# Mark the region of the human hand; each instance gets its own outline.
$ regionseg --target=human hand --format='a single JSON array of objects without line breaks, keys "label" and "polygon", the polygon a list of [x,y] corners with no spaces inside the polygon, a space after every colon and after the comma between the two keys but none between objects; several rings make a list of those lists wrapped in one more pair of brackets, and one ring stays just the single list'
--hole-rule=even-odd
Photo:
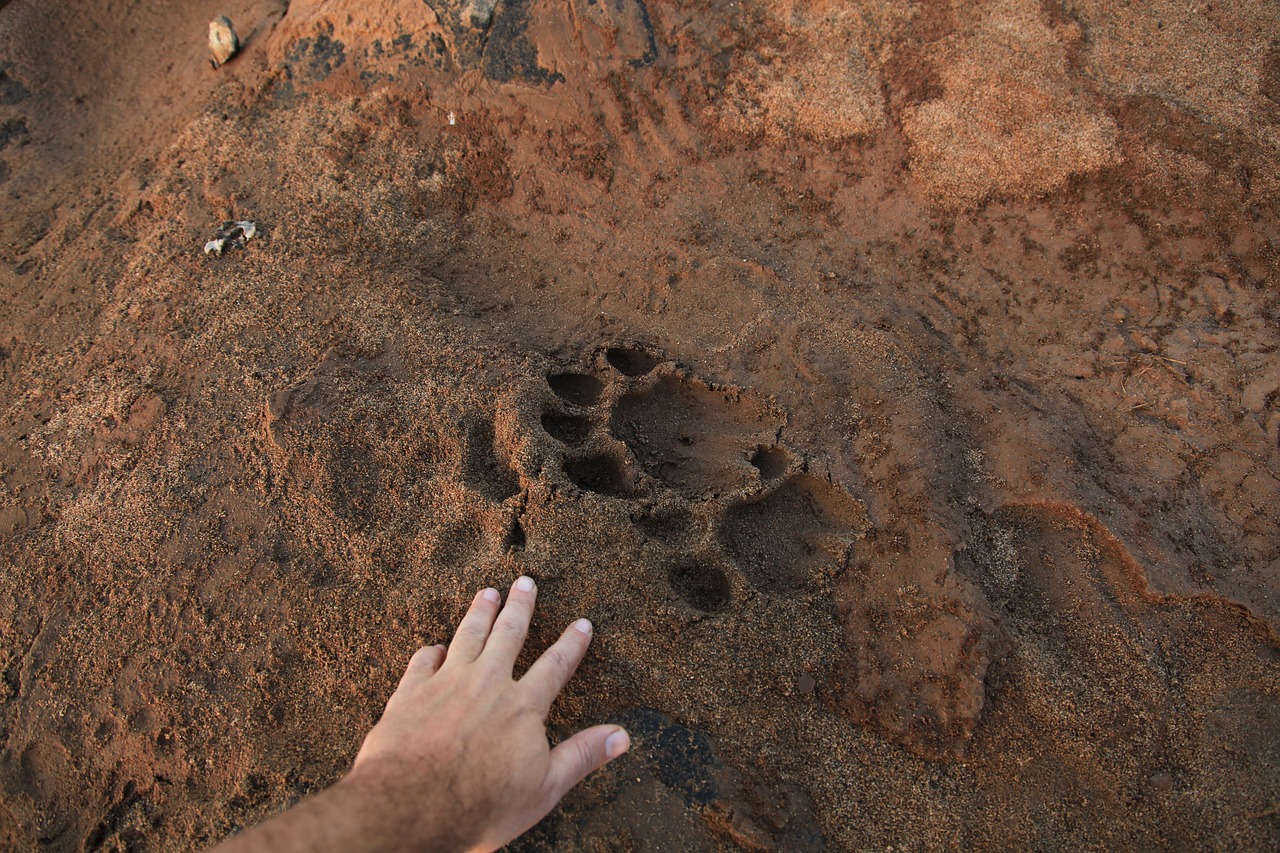
[{"label": "human hand", "polygon": [[401,843],[407,848],[491,851],[505,844],[540,821],[579,780],[629,749],[629,735],[617,725],[599,725],[582,731],[550,749],[544,724],[550,707],[585,656],[593,628],[586,619],[577,620],[517,681],[513,679],[514,662],[524,643],[537,596],[533,579],[522,577],[514,583],[504,608],[495,589],[478,592],[449,646],[423,647],[414,654],[382,717],[366,737],[350,773],[340,785],[359,789],[386,819],[398,824]]}]

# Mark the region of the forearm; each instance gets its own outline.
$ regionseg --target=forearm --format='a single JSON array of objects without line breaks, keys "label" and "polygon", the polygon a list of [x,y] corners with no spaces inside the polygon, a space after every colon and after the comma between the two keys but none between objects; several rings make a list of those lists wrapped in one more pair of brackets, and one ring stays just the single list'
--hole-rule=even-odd
[{"label": "forearm", "polygon": [[330,850],[391,851],[411,850],[437,853],[460,853],[465,847],[447,817],[436,819],[418,809],[407,809],[389,798],[395,794],[375,789],[361,780],[349,777],[258,826],[225,841],[212,853],[299,853]]},{"label": "forearm", "polygon": [[379,722],[366,737],[349,773],[341,782],[257,827],[224,843],[216,853],[298,853],[333,850],[447,853],[490,853],[509,843],[549,813],[571,787],[630,748],[629,734],[618,725],[604,724],[583,729],[552,748],[545,733],[548,710],[588,650],[593,628],[587,619],[578,619],[515,681],[512,670],[525,640],[536,597],[535,581],[525,575],[514,582],[505,608],[495,588],[478,592],[449,645],[423,646],[413,655]]}]

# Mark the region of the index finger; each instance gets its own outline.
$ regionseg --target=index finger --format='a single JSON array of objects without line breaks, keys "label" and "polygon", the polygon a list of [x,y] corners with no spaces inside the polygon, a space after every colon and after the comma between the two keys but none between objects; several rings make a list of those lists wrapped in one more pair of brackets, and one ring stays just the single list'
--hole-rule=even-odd
[{"label": "index finger", "polygon": [[574,673],[586,653],[591,641],[593,628],[589,619],[579,619],[567,628],[560,638],[539,657],[520,680],[519,684],[531,693],[534,702],[545,714]]}]

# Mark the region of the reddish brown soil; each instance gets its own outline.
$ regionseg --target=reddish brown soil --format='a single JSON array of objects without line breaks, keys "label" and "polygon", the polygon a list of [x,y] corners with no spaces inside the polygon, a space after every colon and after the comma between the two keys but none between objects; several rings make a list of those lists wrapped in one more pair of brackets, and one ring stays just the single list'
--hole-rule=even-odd
[{"label": "reddish brown soil", "polygon": [[[416,645],[445,638],[475,589],[532,573],[543,590],[532,649],[580,614],[598,623],[598,641],[550,721],[553,736],[608,718],[632,727],[637,749],[575,791],[516,850],[1275,849],[1280,845],[1280,19],[1275,3],[932,2],[577,0],[459,0],[301,0],[14,2],[0,11],[0,763],[0,847],[171,849],[209,844],[338,778]],[[220,13],[236,22],[246,48],[218,71],[207,63],[206,23]],[[219,258],[200,251],[224,218],[256,221],[257,237]]]}]

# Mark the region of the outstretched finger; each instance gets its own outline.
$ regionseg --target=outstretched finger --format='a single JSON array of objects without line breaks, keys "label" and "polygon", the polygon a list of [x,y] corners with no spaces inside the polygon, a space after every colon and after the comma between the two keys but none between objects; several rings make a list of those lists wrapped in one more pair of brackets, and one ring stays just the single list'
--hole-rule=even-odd
[{"label": "outstretched finger", "polygon": [[567,628],[560,638],[539,657],[519,681],[523,688],[532,692],[532,701],[545,714],[574,673],[584,656],[591,641],[592,625],[588,619],[579,619]]},{"label": "outstretched finger", "polygon": [[419,681],[431,678],[440,667],[440,663],[444,663],[444,646],[437,642],[434,646],[425,646],[412,653],[414,657],[408,658],[408,666],[404,668],[404,674],[401,678],[401,684],[409,680]]},{"label": "outstretched finger", "polygon": [[481,656],[509,674],[524,644],[534,609],[537,593],[535,582],[529,576],[521,576],[514,583],[508,595],[507,601],[493,626]]},{"label": "outstretched finger", "polygon": [[398,689],[421,682],[431,677],[439,668],[445,659],[446,651],[445,646],[437,644],[433,646],[425,646],[417,650],[411,658],[407,667],[398,685]]},{"label": "outstretched finger", "polygon": [[630,735],[620,726],[605,724],[586,729],[559,744],[551,750],[548,778],[549,789],[546,802],[548,810],[552,807],[574,786],[588,775],[624,753],[630,748]]},{"label": "outstretched finger", "polygon": [[490,587],[477,593],[468,611],[464,616],[449,646],[446,658],[447,663],[467,664],[472,662],[481,654],[497,614],[501,598],[499,593]]}]

